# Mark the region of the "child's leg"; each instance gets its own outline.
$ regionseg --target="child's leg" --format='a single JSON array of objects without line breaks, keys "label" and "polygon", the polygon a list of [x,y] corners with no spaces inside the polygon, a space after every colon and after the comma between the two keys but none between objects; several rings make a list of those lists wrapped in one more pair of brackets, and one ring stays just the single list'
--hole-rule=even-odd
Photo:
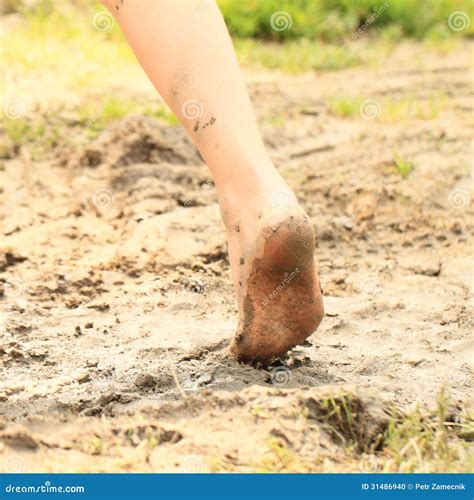
[{"label": "child's leg", "polygon": [[313,259],[314,247],[314,231],[291,191],[275,169],[262,142],[252,108],[224,21],[214,1],[196,0],[103,0],[115,16],[140,62],[157,89],[189,133],[208,165],[216,184],[221,211],[228,235],[230,263],[239,307],[239,327],[231,348],[242,360],[269,360],[305,340],[319,326],[323,313],[321,293]]}]

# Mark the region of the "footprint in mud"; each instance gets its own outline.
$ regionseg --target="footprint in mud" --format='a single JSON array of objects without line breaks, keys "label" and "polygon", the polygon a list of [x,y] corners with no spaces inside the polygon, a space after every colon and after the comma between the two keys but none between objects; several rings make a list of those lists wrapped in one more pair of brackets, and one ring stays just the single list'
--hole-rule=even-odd
[{"label": "footprint in mud", "polygon": [[[232,391],[237,391],[253,385],[272,386],[291,388],[306,386],[318,386],[343,382],[341,378],[328,373],[321,364],[312,360],[310,356],[304,353],[304,347],[297,351],[289,353],[285,358],[285,363],[276,362],[269,366],[254,367],[239,363],[227,351],[228,342],[225,340],[205,348],[201,348],[187,355],[176,361],[176,370],[181,388],[185,391],[198,391],[204,388]],[[313,347],[308,343],[307,348]]]}]

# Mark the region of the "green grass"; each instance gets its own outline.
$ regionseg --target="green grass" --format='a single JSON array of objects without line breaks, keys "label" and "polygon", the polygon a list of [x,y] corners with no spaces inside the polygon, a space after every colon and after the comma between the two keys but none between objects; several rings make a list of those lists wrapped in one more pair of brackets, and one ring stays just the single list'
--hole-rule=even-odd
[{"label": "green grass", "polygon": [[466,409],[453,419],[453,415],[449,415],[447,398],[442,392],[438,399],[438,405],[436,409],[430,412],[419,408],[409,413],[401,413],[390,421],[385,441],[384,455],[386,467],[399,472],[472,472],[474,468],[474,457],[470,444],[474,436],[474,415]]},{"label": "green grass", "polygon": [[329,101],[329,110],[333,115],[345,118],[358,116],[360,113],[360,108],[364,98],[357,97],[341,96],[333,96]]},{"label": "green grass", "polygon": [[54,147],[61,141],[64,136],[61,125],[59,126],[60,120],[56,115],[53,120],[52,115],[37,116],[33,119],[19,118],[16,119],[4,118],[1,124],[1,130],[5,132],[8,141],[2,141],[0,147],[0,158],[6,159],[10,157],[23,146],[27,146],[30,152],[32,159],[38,160],[47,156],[52,152]]},{"label": "green grass", "polygon": [[[303,37],[333,42],[352,36],[358,28],[366,24],[365,34],[395,28],[406,35],[420,39],[428,37],[449,37],[455,35],[473,35],[474,27],[472,21],[468,29],[457,32],[449,29],[446,21],[454,11],[462,11],[472,18],[474,5],[470,0],[399,0],[395,1],[377,0],[267,0],[263,1],[251,0],[218,0],[231,33],[239,37],[254,37],[262,39],[283,40]],[[277,11],[286,13],[280,15],[280,24],[273,22],[277,29],[272,28],[271,18]]]},{"label": "green grass", "polygon": [[273,69],[278,69],[288,73],[298,73],[313,70],[335,70],[357,65],[377,56],[370,46],[342,45],[323,43],[318,44],[311,40],[303,39],[287,41],[284,45],[270,42],[263,43],[252,39],[235,39],[235,45],[241,64],[248,66],[258,66]]},{"label": "green grass", "polygon": [[159,103],[151,105],[146,101],[139,101],[130,99],[123,97],[116,97],[108,96],[101,100],[88,99],[83,104],[78,106],[74,111],[78,116],[79,121],[82,126],[86,128],[89,138],[94,138],[109,125],[113,122],[122,119],[131,114],[140,114],[156,118],[169,124],[175,124],[179,123],[178,119],[166,106]]},{"label": "green grass", "polygon": [[414,164],[412,161],[405,159],[400,156],[396,154],[394,158],[394,167],[397,172],[403,177],[401,178],[407,178],[413,169],[414,168]]},{"label": "green grass", "polygon": [[[267,455],[254,468],[259,472],[356,472],[415,473],[470,472],[474,471],[474,457],[472,443],[474,439],[474,414],[465,408],[455,415],[449,413],[449,400],[444,391],[440,392],[436,408],[430,409],[421,406],[406,412],[393,406],[387,428],[374,443],[369,443],[361,449],[360,445],[350,439],[346,442],[342,454],[337,455],[321,450],[312,461],[300,455],[280,439],[269,439]],[[357,420],[357,415],[346,399],[328,400],[327,413],[322,421],[333,427],[338,434],[345,428],[347,437]],[[316,426],[312,432],[320,432]]]},{"label": "green grass", "polygon": [[448,105],[448,96],[442,92],[437,92],[422,98],[415,96],[408,95],[392,97],[380,97],[372,98],[369,96],[336,95],[329,99],[329,112],[335,116],[346,118],[368,118],[372,120],[387,123],[395,123],[400,121],[417,119],[422,120],[427,120],[436,119],[442,111],[446,109]]},{"label": "green grass", "polygon": [[89,139],[94,139],[113,122],[122,119],[131,114],[137,114],[149,116],[173,125],[178,123],[176,116],[164,105],[160,101],[151,105],[148,99],[135,100],[121,96],[117,97],[107,96],[102,98],[87,96],[77,105],[72,108],[68,109],[63,106],[57,106],[43,114],[37,113],[31,118],[22,117],[14,119],[4,117],[1,123],[0,130],[5,133],[7,140],[2,142],[0,146],[0,158],[8,158],[15,155],[19,148],[25,146],[29,148],[32,158],[38,160],[46,158],[54,152],[54,147],[73,136],[79,142]]},{"label": "green grass", "polygon": [[40,123],[31,122],[28,120],[21,118],[16,119],[5,119],[3,125],[9,139],[16,145],[21,145],[30,141],[38,137],[42,137],[45,132],[45,124],[40,122]]},{"label": "green grass", "polygon": [[[458,11],[464,12],[472,20],[474,9],[474,4],[469,0],[336,0],[217,0],[231,33],[238,38],[257,38],[267,40],[286,40],[298,38],[306,38],[322,40],[328,42],[338,42],[345,38],[350,38],[363,26],[363,36],[382,30],[395,29],[407,36],[423,39],[429,37],[441,38],[455,36],[472,36],[474,32],[474,23],[459,32],[448,28],[447,20],[452,13]],[[90,13],[104,8],[95,0],[71,0],[67,2],[60,0],[41,0],[34,3],[32,8],[28,8],[25,0],[3,0],[0,6],[0,13],[27,12],[39,17],[55,16],[58,11],[67,11],[70,6],[79,11]],[[116,36],[113,29],[107,36]]]},{"label": "green grass", "polygon": [[[384,2],[363,0],[355,6],[344,0],[339,1],[337,10],[329,0],[307,1],[254,1],[220,0],[220,4],[234,38],[239,59],[243,64],[281,70],[291,73],[313,70],[324,71],[383,61],[390,54],[402,34],[425,38],[433,47],[451,50],[454,36],[472,34],[473,21],[468,29],[456,32],[447,28],[447,19],[453,10],[469,11],[467,0],[447,0],[420,2],[405,0],[391,3],[368,29],[355,42],[352,35],[371,9],[383,6]],[[0,54],[3,65],[24,71],[40,71],[61,68],[61,78],[68,80],[78,88],[96,80],[97,75],[111,73],[120,65],[137,66],[136,59],[115,22],[111,29],[102,32],[95,29],[92,24],[93,15],[105,9],[96,0],[76,0],[72,2],[60,2],[56,0],[44,0],[37,3],[34,9],[21,10],[22,23],[10,32],[1,45]],[[277,10],[291,14],[292,29],[280,31],[272,30],[268,20]],[[9,0],[9,9],[21,8],[21,0]],[[405,23],[419,23],[407,30]],[[365,34],[377,34],[377,42]],[[412,9],[406,12],[402,6]]]}]

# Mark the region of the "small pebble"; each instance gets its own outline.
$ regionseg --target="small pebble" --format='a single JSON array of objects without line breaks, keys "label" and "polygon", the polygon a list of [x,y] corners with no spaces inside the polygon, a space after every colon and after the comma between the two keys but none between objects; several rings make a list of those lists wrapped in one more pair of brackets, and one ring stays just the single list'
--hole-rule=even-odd
[{"label": "small pebble", "polygon": [[76,378],[77,382],[82,383],[84,383],[90,380],[90,375],[88,372],[84,371],[85,372],[81,372]]}]

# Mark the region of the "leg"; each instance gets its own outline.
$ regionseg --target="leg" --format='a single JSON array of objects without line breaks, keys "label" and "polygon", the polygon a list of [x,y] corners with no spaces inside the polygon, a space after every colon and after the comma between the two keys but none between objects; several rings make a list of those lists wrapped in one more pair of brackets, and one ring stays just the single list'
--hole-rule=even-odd
[{"label": "leg", "polygon": [[239,311],[239,327],[230,349],[243,361],[268,361],[300,343],[313,333],[322,319],[323,306],[314,259],[315,238],[313,229],[306,215],[298,204],[294,195],[274,167],[265,149],[227,29],[217,6],[213,0],[103,0],[115,16],[138,59],[159,92],[187,130],[211,170],[218,193],[219,204],[228,235],[230,262]]}]

